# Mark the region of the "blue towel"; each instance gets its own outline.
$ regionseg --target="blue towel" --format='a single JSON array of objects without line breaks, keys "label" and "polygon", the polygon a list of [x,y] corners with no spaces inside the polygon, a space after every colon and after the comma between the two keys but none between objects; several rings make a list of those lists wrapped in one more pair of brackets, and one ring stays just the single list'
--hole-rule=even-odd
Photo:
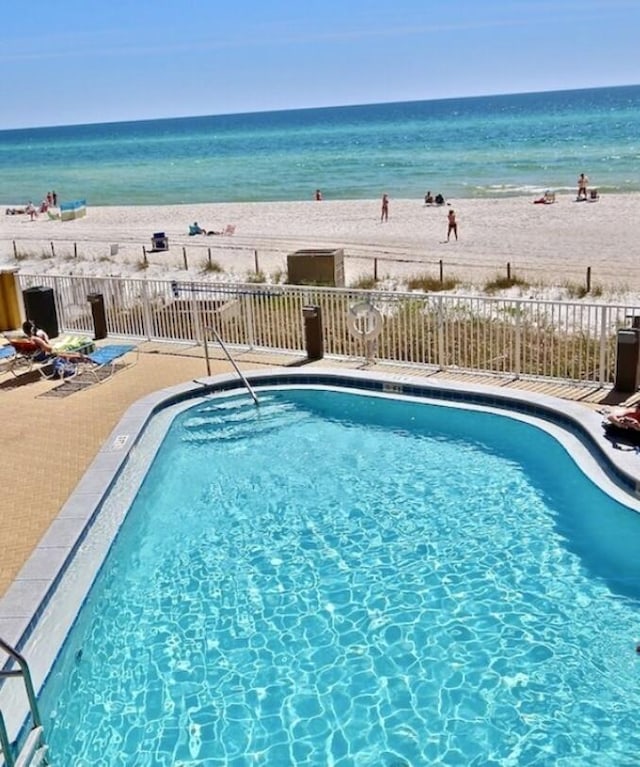
[{"label": "blue towel", "polygon": [[98,365],[106,365],[130,351],[134,350],[136,347],[132,344],[124,344],[118,345],[114,344],[101,347],[91,354],[87,355],[91,361]]}]

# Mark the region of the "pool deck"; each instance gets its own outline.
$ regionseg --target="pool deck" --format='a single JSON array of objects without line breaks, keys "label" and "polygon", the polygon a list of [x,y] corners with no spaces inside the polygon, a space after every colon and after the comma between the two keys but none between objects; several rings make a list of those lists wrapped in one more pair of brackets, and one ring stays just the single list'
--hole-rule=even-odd
[{"label": "pool deck", "polygon": [[[207,375],[203,347],[148,342],[141,344],[137,363],[133,353],[124,358],[125,364],[109,381],[80,387],[76,383],[44,380],[36,371],[17,377],[0,370],[0,405],[2,416],[2,462],[5,480],[0,499],[0,523],[2,531],[2,555],[0,559],[0,597],[5,592],[44,534],[110,434],[130,405],[147,394]],[[315,370],[325,368],[357,369],[397,376],[410,376],[432,382],[452,382],[494,386],[571,400],[592,409],[606,405],[629,404],[640,399],[640,395],[624,396],[605,388],[554,381],[534,381],[450,371],[438,371],[425,367],[364,364],[362,360],[327,359],[308,364],[305,357],[273,353],[240,351],[233,354],[242,371],[307,366]],[[220,349],[214,349],[211,358],[211,374],[232,373],[232,368]]]}]

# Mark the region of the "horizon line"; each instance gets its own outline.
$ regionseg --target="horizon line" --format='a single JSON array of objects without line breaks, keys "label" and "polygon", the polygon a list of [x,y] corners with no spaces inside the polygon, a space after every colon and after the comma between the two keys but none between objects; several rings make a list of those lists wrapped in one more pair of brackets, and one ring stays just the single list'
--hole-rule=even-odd
[{"label": "horizon line", "polygon": [[162,117],[145,117],[116,120],[109,120],[79,123],[61,123],[36,125],[8,128],[0,128],[0,133],[7,133],[16,131],[41,130],[55,128],[71,128],[149,122],[157,122],[169,120],[182,120],[207,118],[245,116],[278,113],[308,111],[317,111],[327,109],[344,109],[399,104],[405,104],[431,102],[435,103],[440,102],[518,96],[538,95],[554,93],[564,93],[585,91],[618,89],[640,87],[640,82],[614,85],[527,91],[517,92],[509,92],[489,93],[441,98],[412,99],[396,101],[367,102],[295,107],[286,107],[271,109],[223,112],[212,114],[181,114]]}]

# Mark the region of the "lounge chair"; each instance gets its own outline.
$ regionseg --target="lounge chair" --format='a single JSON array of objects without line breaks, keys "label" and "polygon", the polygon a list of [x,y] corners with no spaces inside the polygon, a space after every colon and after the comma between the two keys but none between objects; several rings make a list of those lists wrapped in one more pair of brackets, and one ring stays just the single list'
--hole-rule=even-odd
[{"label": "lounge chair", "polygon": [[57,220],[57,221],[61,220],[61,217],[59,213],[55,213],[48,209],[46,211],[48,219],[53,220]]},{"label": "lounge chair", "polygon": [[589,192],[588,201],[591,202],[595,202],[599,200],[599,194],[597,189],[591,189]]},{"label": "lounge chair", "polygon": [[153,251],[165,251],[169,249],[168,238],[164,232],[156,232],[151,236],[152,248]]},{"label": "lounge chair", "polygon": [[71,362],[77,366],[77,374],[91,378],[97,383],[99,383],[112,377],[117,368],[117,362],[123,357],[130,352],[136,352],[136,356],[132,364],[137,362],[139,354],[139,348],[134,344],[112,344],[100,347],[89,354],[83,355],[78,359],[72,359]]},{"label": "lounge chair", "polygon": [[23,336],[19,337],[6,337],[15,354],[9,357],[8,369],[16,377],[24,373],[28,373],[37,366],[42,378],[53,378],[58,372],[52,364],[57,357],[69,358],[91,352],[96,347],[90,337],[66,334],[56,339],[52,346],[52,352],[46,352],[31,339]]},{"label": "lounge chair", "polygon": [[0,347],[0,371],[8,370],[10,368],[12,359],[16,353],[14,348],[11,344],[7,344]]}]

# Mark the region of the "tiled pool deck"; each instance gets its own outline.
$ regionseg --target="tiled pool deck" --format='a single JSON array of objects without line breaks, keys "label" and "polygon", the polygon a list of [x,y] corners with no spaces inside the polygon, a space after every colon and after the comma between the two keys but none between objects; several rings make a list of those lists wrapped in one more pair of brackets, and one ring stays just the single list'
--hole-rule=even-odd
[{"label": "tiled pool deck", "polygon": [[[53,521],[105,441],[129,406],[142,397],[158,390],[206,376],[206,368],[202,348],[167,344],[147,343],[142,345],[138,363],[121,369],[109,380],[65,396],[54,396],[61,382],[42,380],[37,373],[15,378],[9,373],[0,373],[0,411],[2,415],[2,461],[4,481],[0,499],[0,523],[2,546],[0,561],[0,596],[4,593]],[[602,405],[635,400],[616,398],[610,390],[553,382],[535,382],[449,372],[435,372],[431,369],[368,365],[367,370],[403,378],[408,376],[433,383],[452,383],[498,386],[505,391],[547,395],[581,403],[587,413]],[[243,372],[281,366],[295,368],[305,361],[303,357],[254,352],[239,352],[235,357]],[[305,370],[362,368],[362,360],[340,362],[326,359],[303,366]],[[220,350],[212,354],[211,375],[233,372]]]}]

